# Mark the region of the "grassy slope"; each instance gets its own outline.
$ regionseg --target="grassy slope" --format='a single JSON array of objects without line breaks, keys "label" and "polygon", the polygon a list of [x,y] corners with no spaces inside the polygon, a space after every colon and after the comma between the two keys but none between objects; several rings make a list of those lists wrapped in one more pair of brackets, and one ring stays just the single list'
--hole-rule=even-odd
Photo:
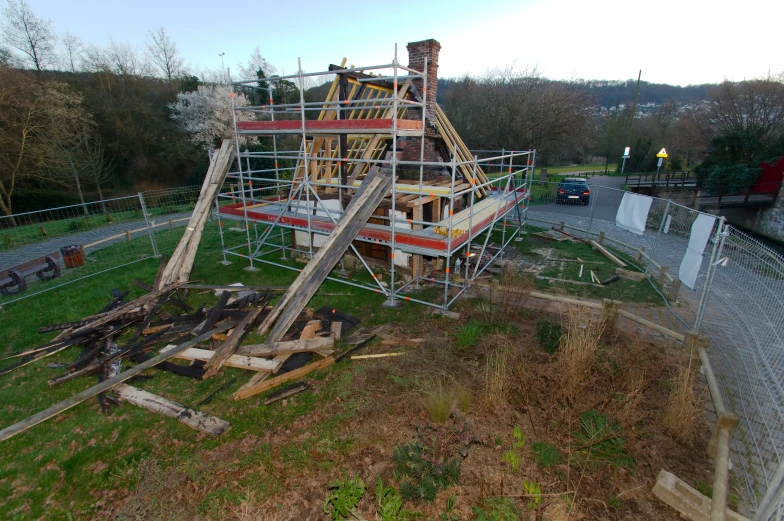
[{"label": "grassy slope", "polygon": [[[125,404],[108,417],[102,415],[95,399],[84,403],[1,444],[0,447],[0,513],[2,519],[91,517],[99,512],[104,490],[134,488],[137,464],[154,455],[164,466],[168,463],[199,465],[197,452],[251,435],[262,436],[274,425],[286,425],[319,409],[320,405],[337,398],[347,401],[343,415],[352,415],[351,374],[350,361],[317,374],[316,378],[328,377],[321,394],[304,393],[289,407],[257,407],[259,398],[235,402],[229,396],[250,377],[245,371],[228,368],[221,376],[202,382],[151,370],[154,378],[138,383],[139,387],[232,421],[233,428],[219,440],[207,439],[177,422]],[[151,282],[158,264],[151,259],[89,279],[10,306],[0,310],[0,355],[4,356],[43,344],[55,334],[39,335],[36,331],[40,325],[75,320],[99,310],[108,301],[110,288],[131,289],[134,297],[143,292],[131,283],[135,277]],[[51,362],[69,363],[78,353],[71,349],[0,377],[0,425],[7,426],[97,383],[93,377],[84,377],[50,389],[46,381],[60,371],[45,367]],[[285,285],[293,281],[297,272],[264,265],[259,272],[245,272],[246,260],[234,257],[232,266],[220,267],[220,242],[214,228],[209,228],[202,242],[191,279],[217,284],[239,282],[249,285]],[[394,309],[382,307],[383,296],[327,281],[319,292],[333,295],[315,297],[309,307],[328,305],[363,318],[363,326],[421,321],[424,307],[410,304]],[[314,429],[325,451],[323,459],[312,459],[298,442],[271,447],[268,457],[277,459],[287,469],[300,469],[329,464],[330,452],[350,450],[339,430],[341,415],[320,420]],[[207,513],[218,513],[224,499],[237,502],[245,485],[258,484],[258,475],[246,473],[238,483],[228,483],[208,493],[200,509]],[[648,297],[629,293],[629,281],[622,281],[605,289],[576,290],[584,296],[617,298]],[[604,259],[583,244],[542,242],[559,251],[559,256],[579,256],[585,260]],[[210,304],[216,299],[212,293],[192,293],[189,297],[191,305]],[[232,379],[234,383],[207,405],[196,406],[203,399]],[[541,246],[530,237],[513,245],[522,251]],[[419,297],[437,301],[441,291],[426,290]],[[267,479],[261,486],[272,491],[281,484]],[[594,269],[601,278],[608,276],[612,266]],[[240,462],[244,464],[268,465],[269,461]]]}]

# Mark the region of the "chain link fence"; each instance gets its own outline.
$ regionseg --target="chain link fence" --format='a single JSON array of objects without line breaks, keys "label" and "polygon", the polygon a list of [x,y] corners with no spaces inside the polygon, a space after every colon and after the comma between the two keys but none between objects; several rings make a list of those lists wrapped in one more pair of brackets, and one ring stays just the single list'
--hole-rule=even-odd
[{"label": "chain link fence", "polygon": [[134,196],[116,198],[76,205],[0,217],[0,305],[17,301],[106,271],[171,253],[180,239],[183,227],[188,221],[199,194],[200,186],[141,192]]},{"label": "chain link fence", "polygon": [[615,220],[625,191],[619,189],[593,185],[589,182],[590,198],[568,200],[559,195],[559,184],[533,180],[526,219],[530,225],[544,228],[557,227],[579,237],[598,241],[625,261],[648,274],[648,281],[658,291],[667,307],[677,319],[683,332],[697,329],[711,340],[710,360],[721,382],[726,403],[741,420],[733,440],[733,461],[737,466],[736,477],[746,505],[756,513],[754,521],[784,520],[784,350],[784,257],[716,217],[693,290],[680,283],[679,267],[687,251],[694,221],[702,213],[669,200],[653,197],[643,234],[635,234],[617,226]]}]

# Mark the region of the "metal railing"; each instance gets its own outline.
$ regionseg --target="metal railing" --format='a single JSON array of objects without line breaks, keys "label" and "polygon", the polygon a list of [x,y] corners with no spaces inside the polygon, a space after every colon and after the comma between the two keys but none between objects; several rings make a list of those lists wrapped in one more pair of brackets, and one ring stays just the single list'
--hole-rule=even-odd
[{"label": "metal railing", "polygon": [[199,186],[142,192],[136,195],[0,217],[0,304],[8,304],[110,270],[170,253],[181,237],[181,227],[187,223],[199,194]]}]

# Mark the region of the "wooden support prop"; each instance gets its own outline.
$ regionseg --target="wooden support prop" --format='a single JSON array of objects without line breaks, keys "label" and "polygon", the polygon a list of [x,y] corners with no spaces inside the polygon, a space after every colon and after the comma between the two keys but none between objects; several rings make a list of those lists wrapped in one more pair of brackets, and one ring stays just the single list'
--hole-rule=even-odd
[{"label": "wooden support prop", "polygon": [[214,331],[210,331],[196,337],[172,349],[98,384],[52,406],[38,413],[12,425],[0,431],[0,441],[3,441],[32,427],[84,401],[108,390],[140,373],[157,365],[171,358],[178,353],[207,340],[213,332],[219,332],[227,330],[234,326],[237,322],[228,322],[217,327]]},{"label": "wooden support prop", "polygon": [[595,241],[591,240],[590,243],[594,248],[610,260],[617,265],[622,268],[626,268],[628,265],[619,259],[605,248],[599,244]]},{"label": "wooden support prop", "polygon": [[335,338],[328,338],[316,337],[309,339],[277,342],[271,345],[267,344],[255,344],[240,346],[237,351],[237,354],[251,356],[270,356],[282,354],[292,354],[302,352],[325,351],[334,345]]},{"label": "wooden support prop", "polygon": [[262,307],[255,307],[250,311],[234,330],[230,332],[226,340],[215,350],[214,355],[209,359],[205,365],[205,372],[204,379],[214,375],[222,366],[229,357],[233,355],[239,345],[245,337],[250,331],[251,327],[262,311]]},{"label": "wooden support prop", "polygon": [[684,335],[642,318],[627,311],[622,309],[619,310],[619,315],[625,318],[629,319],[647,327],[677,340],[683,342],[685,337]]},{"label": "wooden support prop", "polygon": [[220,149],[213,156],[193,212],[180,241],[164,270],[156,289],[166,286],[175,282],[184,282],[188,280],[204,227],[212,209],[213,202],[227,175],[236,150],[231,139],[224,139]]},{"label": "wooden support prop", "polygon": [[267,379],[253,386],[249,387],[245,386],[234,393],[233,397],[236,399],[244,399],[264,392],[279,385],[302,377],[313,371],[327,367],[331,365],[335,362],[334,358],[330,356],[297,369],[273,378]]},{"label": "wooden support prop", "polygon": [[[231,367],[256,371],[272,371],[278,368],[280,364],[272,360],[252,356],[248,356],[233,354],[226,359],[223,365]],[[174,358],[185,360],[195,360],[208,362],[215,356],[216,352],[208,349],[191,348],[177,354]],[[168,346],[160,351],[163,352],[175,346]]]},{"label": "wooden support prop", "polygon": [[385,196],[391,185],[392,177],[371,173],[365,178],[333,231],[315,255],[310,263],[305,266],[300,274],[260,326],[258,331],[261,335],[270,330],[267,340],[268,343],[280,341],[306,304],[311,299],[335,265],[341,258],[372,213]]},{"label": "wooden support prop", "polygon": [[116,394],[121,400],[141,407],[149,411],[173,418],[198,431],[215,436],[219,436],[231,427],[230,423],[224,420],[190,408],[165,398],[125,384],[120,384],[115,389]]}]

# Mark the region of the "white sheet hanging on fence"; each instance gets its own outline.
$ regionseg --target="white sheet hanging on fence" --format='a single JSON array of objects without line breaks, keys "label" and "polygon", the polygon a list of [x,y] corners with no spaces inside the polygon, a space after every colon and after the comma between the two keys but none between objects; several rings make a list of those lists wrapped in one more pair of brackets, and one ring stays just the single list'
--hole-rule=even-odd
[{"label": "white sheet hanging on fence", "polygon": [[641,235],[644,233],[647,218],[652,202],[653,198],[629,192],[624,193],[624,194],[616,215],[616,225],[628,231]]},{"label": "white sheet hanging on fence", "polygon": [[695,288],[696,281],[700,270],[704,251],[712,232],[716,219],[715,217],[704,214],[699,214],[692,225],[688,245],[680,266],[678,275],[682,283],[691,289]]}]

